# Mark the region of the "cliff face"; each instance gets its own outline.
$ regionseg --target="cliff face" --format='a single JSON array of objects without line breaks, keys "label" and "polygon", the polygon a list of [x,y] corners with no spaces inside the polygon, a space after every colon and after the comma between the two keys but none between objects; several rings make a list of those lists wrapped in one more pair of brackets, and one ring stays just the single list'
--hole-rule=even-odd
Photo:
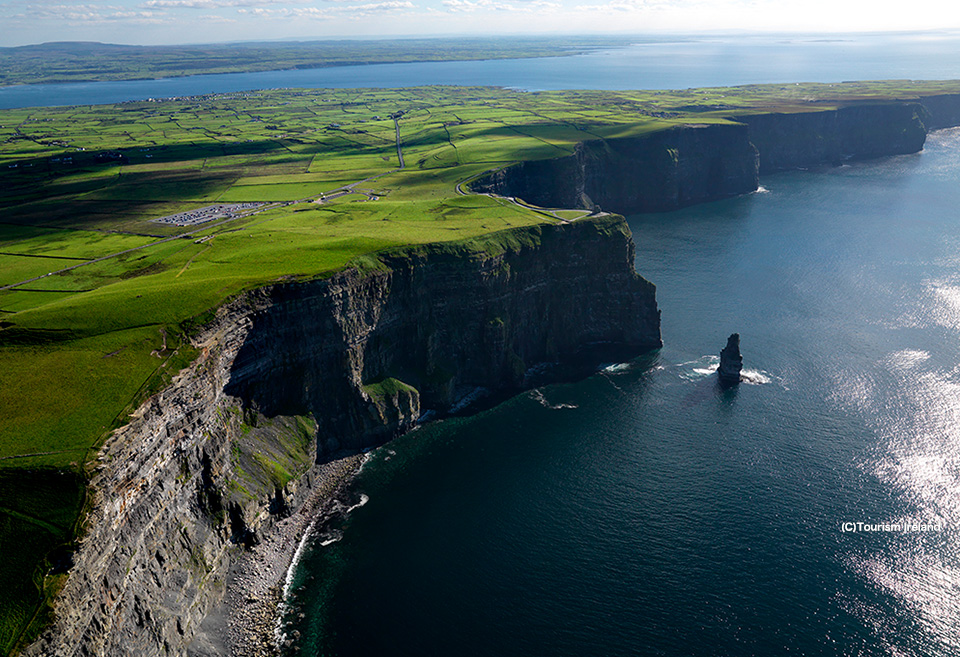
[{"label": "cliff face", "polygon": [[548,362],[551,369],[569,372],[584,357],[588,367],[595,364],[597,350],[632,356],[659,345],[659,323],[652,285],[632,273],[633,246],[620,220],[600,219],[594,222],[529,229],[501,255],[483,257],[453,248],[419,249],[384,259],[385,267],[363,274],[347,272],[324,282],[298,286],[279,286],[262,292],[264,309],[251,315],[252,329],[236,359],[226,391],[267,416],[309,414],[317,416],[321,456],[376,444],[409,426],[426,410],[449,412],[474,393],[503,395],[532,386]]},{"label": "cliff face", "polygon": [[960,125],[960,94],[943,94],[923,97],[920,101],[926,111],[925,125],[930,130],[952,127]]},{"label": "cliff face", "polygon": [[579,143],[573,155],[552,160],[523,162],[501,170],[473,184],[474,191],[519,197],[531,203],[546,207],[575,207],[591,209],[597,207],[626,214],[632,213],[665,211],[754,191],[758,185],[758,155],[745,126],[728,124],[685,125],[636,138],[586,141]]},{"label": "cliff face", "polygon": [[941,95],[910,102],[860,103],[838,109],[803,112],[738,115],[731,117],[741,125],[689,125],[656,132],[639,138],[582,141],[571,156],[549,160],[522,162],[490,174],[472,184],[475,191],[517,197],[541,207],[600,208],[624,214],[665,211],[757,190],[760,174],[783,170],[839,164],[845,160],[918,152],[922,149],[928,129],[960,125],[960,95]]},{"label": "cliff face", "polygon": [[230,558],[301,502],[318,483],[317,471],[332,454],[379,443],[410,426],[425,410],[454,411],[478,389],[496,397],[537,384],[546,376],[568,377],[609,358],[625,359],[661,345],[654,287],[633,270],[633,244],[622,218],[608,217],[566,225],[517,229],[464,244],[412,249],[317,282],[279,285],[250,293],[220,309],[215,320],[195,339],[202,356],[166,390],[152,398],[103,448],[91,488],[97,495],[86,534],[58,603],[56,624],[25,652],[29,655],[183,655],[207,611],[222,597]]},{"label": "cliff face", "polygon": [[877,104],[855,105],[834,110],[784,114],[766,114],[741,116],[736,119],[748,125],[750,139],[760,152],[760,173],[768,173],[782,170],[838,164],[847,159],[858,159],[919,152],[926,139],[927,127],[924,122],[928,112],[918,103],[885,103]]}]

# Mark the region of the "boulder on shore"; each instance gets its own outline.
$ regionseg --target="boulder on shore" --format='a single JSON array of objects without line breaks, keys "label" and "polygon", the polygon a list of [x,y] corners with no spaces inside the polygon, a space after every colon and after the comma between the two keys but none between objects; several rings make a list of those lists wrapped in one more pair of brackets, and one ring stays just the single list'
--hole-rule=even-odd
[{"label": "boulder on shore", "polygon": [[720,362],[718,370],[719,384],[723,387],[730,387],[739,384],[741,377],[741,372],[743,365],[743,359],[739,349],[740,337],[738,333],[734,333],[729,336],[726,347],[720,352]]}]

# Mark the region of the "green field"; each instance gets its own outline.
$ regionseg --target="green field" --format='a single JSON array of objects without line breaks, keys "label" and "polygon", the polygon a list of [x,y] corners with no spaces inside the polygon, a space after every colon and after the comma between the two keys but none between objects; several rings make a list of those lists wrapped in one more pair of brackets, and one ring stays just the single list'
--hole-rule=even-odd
[{"label": "green field", "polygon": [[[463,240],[510,227],[579,219],[585,212],[559,209],[547,213],[499,198],[459,195],[457,185],[489,170],[518,161],[564,156],[581,140],[637,136],[685,122],[729,122],[734,114],[769,111],[815,111],[853,100],[960,92],[960,83],[893,82],[826,85],[776,85],[669,92],[521,92],[490,88],[433,87],[398,90],[279,90],[109,105],[0,111],[0,541],[5,559],[0,564],[0,653],[37,631],[47,612],[46,602],[61,576],[50,574],[51,554],[74,541],[88,467],[107,434],[195,356],[186,335],[197,320],[238,293],[276,281],[306,280],[327,276],[361,256],[406,245]],[[219,202],[270,201],[246,216],[186,228],[156,223],[153,219]],[[399,170],[394,116],[399,124],[405,167]],[[348,193],[318,204],[315,200],[349,186]]]}]

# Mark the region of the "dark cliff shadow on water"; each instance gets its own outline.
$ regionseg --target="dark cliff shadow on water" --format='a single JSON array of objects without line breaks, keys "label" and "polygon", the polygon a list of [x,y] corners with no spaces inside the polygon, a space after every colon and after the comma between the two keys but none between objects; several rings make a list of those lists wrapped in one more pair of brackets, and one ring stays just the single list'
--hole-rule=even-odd
[{"label": "dark cliff shadow on water", "polygon": [[721,408],[732,410],[739,394],[740,384],[734,385],[723,385],[714,377],[714,382],[716,387],[718,403]]},{"label": "dark cliff shadow on water", "polygon": [[692,383],[692,389],[683,398],[681,405],[685,408],[691,408],[702,404],[706,402],[715,400],[724,406],[732,406],[736,399],[739,386],[725,388],[719,383],[718,376],[715,372],[703,378]]},{"label": "dark cliff shadow on water", "polygon": [[[702,226],[702,231],[697,231],[701,238],[709,239],[715,252],[726,253],[743,225],[751,217],[758,194],[767,194],[761,179],[761,186],[757,191],[722,200],[712,201],[670,212],[634,214],[627,217],[628,223],[635,238],[642,246],[646,230],[666,224],[683,224],[693,227]],[[722,223],[717,221],[718,214],[725,218]],[[638,255],[642,252],[638,248]]]}]

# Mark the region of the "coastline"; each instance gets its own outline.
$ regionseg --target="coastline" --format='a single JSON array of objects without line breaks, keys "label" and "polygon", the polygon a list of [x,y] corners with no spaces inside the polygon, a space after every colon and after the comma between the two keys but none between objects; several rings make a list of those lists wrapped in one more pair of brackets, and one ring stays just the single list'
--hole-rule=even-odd
[{"label": "coastline", "polygon": [[365,454],[352,454],[318,465],[314,474],[315,488],[300,508],[269,530],[259,544],[248,550],[239,551],[229,570],[224,598],[204,619],[200,629],[188,650],[189,657],[208,657],[227,655],[234,657],[274,657],[279,654],[277,630],[288,572],[295,566],[294,558],[303,541],[314,526],[336,511],[338,497],[359,471],[365,459]]}]

